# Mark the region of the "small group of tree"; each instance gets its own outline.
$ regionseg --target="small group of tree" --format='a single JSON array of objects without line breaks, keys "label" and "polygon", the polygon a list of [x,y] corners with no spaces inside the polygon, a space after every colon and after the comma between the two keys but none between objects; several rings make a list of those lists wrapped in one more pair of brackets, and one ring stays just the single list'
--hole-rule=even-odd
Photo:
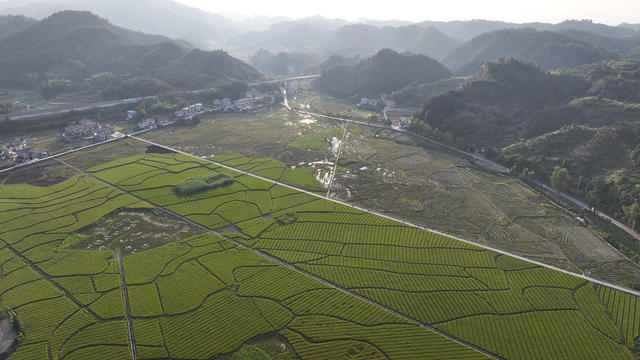
[{"label": "small group of tree", "polygon": [[13,112],[13,106],[11,102],[0,102],[0,114],[8,114]]},{"label": "small group of tree", "polygon": [[218,173],[209,175],[187,179],[175,185],[175,191],[180,195],[184,196],[197,193],[216,188],[230,185],[234,182],[233,178],[225,174]]},{"label": "small group of tree", "polygon": [[556,166],[553,171],[550,178],[552,187],[560,191],[565,191],[569,189],[571,179],[569,174],[568,169],[558,166]]}]

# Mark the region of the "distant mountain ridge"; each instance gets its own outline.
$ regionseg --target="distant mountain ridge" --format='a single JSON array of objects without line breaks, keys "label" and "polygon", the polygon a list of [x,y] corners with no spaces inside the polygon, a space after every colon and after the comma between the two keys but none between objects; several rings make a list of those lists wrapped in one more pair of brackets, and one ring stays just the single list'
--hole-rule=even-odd
[{"label": "distant mountain ridge", "polygon": [[443,59],[443,63],[450,67],[459,75],[469,75],[477,72],[485,61],[495,61],[501,58],[514,58],[535,64],[546,70],[578,66],[603,60],[620,59],[620,55],[610,50],[582,41],[561,33],[550,31],[540,31],[527,28],[525,29],[512,29],[500,30],[480,35],[465,43],[453,50]]}]

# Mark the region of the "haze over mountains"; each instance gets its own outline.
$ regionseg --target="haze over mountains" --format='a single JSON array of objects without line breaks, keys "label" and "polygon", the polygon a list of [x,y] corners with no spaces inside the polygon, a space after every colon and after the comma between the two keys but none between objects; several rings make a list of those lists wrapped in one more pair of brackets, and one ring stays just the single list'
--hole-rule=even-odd
[{"label": "haze over mountains", "polygon": [[[10,0],[0,2],[0,14],[19,14],[39,19],[65,9],[91,11],[116,25],[134,30],[187,41],[206,50],[221,48],[247,59],[261,48],[274,52],[298,52],[330,54],[371,56],[382,48],[390,48],[397,51],[408,51],[442,59],[456,47],[477,36],[498,30],[527,28],[542,31],[560,32],[571,38],[614,51],[620,50],[626,55],[636,49],[639,25],[625,24],[610,26],[589,21],[570,20],[558,24],[540,23],[519,24],[499,21],[476,20],[443,22],[435,21],[420,22],[363,20],[349,21],[338,19],[327,19],[317,16],[296,20],[286,20],[282,18],[264,17],[239,21],[167,0],[113,0],[109,1],[89,0]],[[609,38],[615,38],[616,45],[608,45]]]}]

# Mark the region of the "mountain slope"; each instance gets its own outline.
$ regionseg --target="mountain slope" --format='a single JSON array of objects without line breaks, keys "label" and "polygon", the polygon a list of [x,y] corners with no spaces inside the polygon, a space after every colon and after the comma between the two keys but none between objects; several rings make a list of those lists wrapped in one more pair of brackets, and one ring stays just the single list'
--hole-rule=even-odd
[{"label": "mountain slope", "polygon": [[4,16],[0,16],[0,38],[5,37],[15,32],[23,31],[36,24],[37,20],[22,16],[16,15],[8,15]]},{"label": "mountain slope", "polygon": [[273,54],[267,50],[262,49],[252,56],[249,61],[249,64],[264,73],[279,76],[290,76],[304,73],[309,68],[318,64],[319,60],[314,56],[302,53],[286,53],[282,52],[277,54]]},{"label": "mountain slope", "polygon": [[620,59],[619,55],[613,52],[587,43],[556,32],[546,31],[538,31],[531,29],[511,29],[509,30],[501,30],[478,36],[454,49],[444,58],[443,62],[459,74],[468,75],[476,72],[485,61],[495,61],[501,58],[515,58],[522,61],[531,62],[547,70],[569,67],[573,67],[608,59]]},{"label": "mountain slope", "polygon": [[323,72],[321,76],[314,83],[315,87],[340,97],[345,97],[357,95],[377,95],[381,93],[388,93],[402,88],[414,82],[421,83],[430,83],[450,77],[451,73],[446,67],[434,60],[423,55],[401,54],[389,49],[383,49],[374,56],[363,60],[353,66],[343,65],[332,68]]},{"label": "mountain slope", "polygon": [[640,187],[636,187],[640,172],[640,61],[606,61],[560,72],[549,73],[529,64],[510,59],[494,63],[486,63],[475,79],[464,84],[461,88],[428,98],[415,116],[410,126],[414,131],[436,137],[468,149],[491,149],[488,154],[496,160],[518,172],[528,169],[526,176],[548,183],[555,167],[567,168],[570,176],[569,185],[563,190],[610,214],[614,214],[620,220],[640,228],[640,214],[635,210],[640,203]]}]

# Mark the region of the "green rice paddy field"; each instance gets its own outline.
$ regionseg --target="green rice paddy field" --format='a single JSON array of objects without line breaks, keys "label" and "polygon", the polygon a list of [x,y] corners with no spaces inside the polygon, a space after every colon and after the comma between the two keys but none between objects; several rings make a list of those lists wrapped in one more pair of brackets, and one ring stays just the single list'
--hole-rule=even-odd
[{"label": "green rice paddy field", "polygon": [[[284,186],[235,171],[206,160],[179,154],[142,154],[138,145],[126,157],[102,159],[98,151],[61,159],[85,172],[69,174],[66,180],[47,186],[16,184],[0,186],[0,303],[17,313],[24,338],[8,359],[130,359],[135,352],[137,359],[211,359],[246,354],[264,339],[275,339],[277,351],[268,355],[275,359],[460,359],[487,358],[526,359],[632,359],[637,356],[640,331],[640,301],[633,295],[401,223]],[[166,211],[202,226],[206,232],[122,257],[120,265],[113,251],[61,249],[62,240],[116,211],[154,208]],[[220,173],[233,177],[233,184],[192,195],[178,196],[174,185],[186,179]],[[253,161],[231,156],[216,159],[235,166],[270,171],[270,160]],[[298,182],[309,178],[300,174]]]}]

